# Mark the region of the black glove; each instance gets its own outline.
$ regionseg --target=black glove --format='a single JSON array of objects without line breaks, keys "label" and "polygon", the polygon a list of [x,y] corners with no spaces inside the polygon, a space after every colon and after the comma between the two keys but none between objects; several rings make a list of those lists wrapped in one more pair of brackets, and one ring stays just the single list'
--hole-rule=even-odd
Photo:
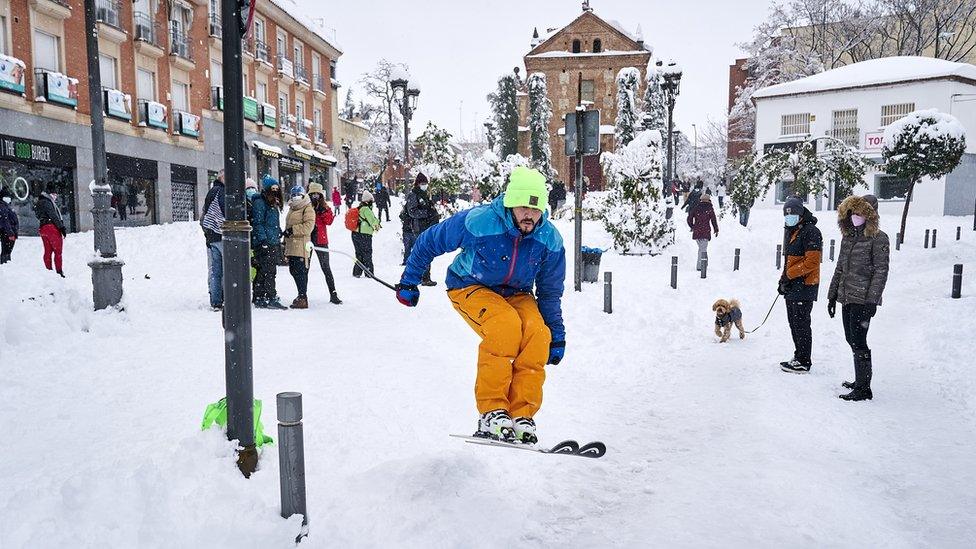
[{"label": "black glove", "polygon": [[66,229],[63,227],[62,226],[59,230],[63,238],[66,237]]},{"label": "black glove", "polygon": [[779,295],[785,295],[789,281],[789,280],[782,276],[780,280],[779,279],[777,290]]},{"label": "black glove", "polygon": [[565,341],[560,341],[558,342],[551,342],[550,347],[550,355],[547,364],[558,365],[564,357],[565,349]]},{"label": "black glove", "polygon": [[828,314],[830,318],[834,318],[836,313],[836,300],[832,299],[828,301],[827,310]]},{"label": "black glove", "polygon": [[291,237],[293,234],[293,229],[291,228],[289,228],[284,231],[283,236],[287,238]]}]

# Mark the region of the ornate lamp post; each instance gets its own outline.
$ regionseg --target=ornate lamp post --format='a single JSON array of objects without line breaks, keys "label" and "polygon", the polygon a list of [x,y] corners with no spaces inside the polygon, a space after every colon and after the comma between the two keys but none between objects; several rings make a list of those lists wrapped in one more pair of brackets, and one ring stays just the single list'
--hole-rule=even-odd
[{"label": "ornate lamp post", "polygon": [[409,123],[416,108],[420,91],[416,84],[410,85],[405,75],[401,75],[391,80],[391,85],[393,89],[394,97],[404,122],[404,150],[403,161],[405,166],[409,164]]},{"label": "ornate lamp post", "polygon": [[674,149],[673,144],[673,113],[675,102],[680,90],[680,82],[682,74],[681,68],[671,61],[663,71],[663,81],[661,85],[668,111],[668,131],[667,140],[668,146],[667,157],[665,191],[665,196],[669,196],[672,190]]}]

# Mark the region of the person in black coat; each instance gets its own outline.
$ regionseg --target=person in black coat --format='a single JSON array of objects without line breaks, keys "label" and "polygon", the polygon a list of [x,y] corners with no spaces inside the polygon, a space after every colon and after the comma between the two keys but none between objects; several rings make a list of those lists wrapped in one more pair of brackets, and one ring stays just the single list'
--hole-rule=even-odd
[{"label": "person in black coat", "polygon": [[806,374],[810,370],[812,341],[811,314],[813,303],[818,299],[822,248],[822,234],[816,225],[817,220],[798,197],[788,198],[784,205],[784,240],[783,251],[785,258],[785,265],[779,281],[778,292],[785,297],[788,319],[795,348],[793,360],[781,362],[781,369],[787,372]]},{"label": "person in black coat", "polygon": [[386,211],[386,221],[389,222],[390,218],[389,208],[391,200],[389,189],[381,183],[374,198],[378,210],[377,217],[381,222],[382,220],[383,212]]},{"label": "person in black coat", "polygon": [[64,238],[66,237],[66,230],[61,212],[57,204],[57,195],[46,192],[44,182],[35,182],[34,186],[43,189],[34,205],[35,214],[39,224],[39,233],[42,239],[43,247],[43,261],[46,269],[52,270],[52,266],[60,276],[64,277],[62,255]]},{"label": "person in black coat", "polygon": [[[404,212],[400,217],[403,222],[404,264],[409,256],[413,246],[419,236],[423,231],[439,222],[439,216],[433,202],[428,194],[428,179],[422,172],[416,176],[413,188],[407,195]],[[431,280],[429,267],[422,278],[421,284],[425,286],[435,286],[436,282]]]},{"label": "person in black coat", "polygon": [[0,188],[0,264],[10,261],[13,248],[19,233],[19,220],[17,215],[10,206],[13,198],[6,188]]}]

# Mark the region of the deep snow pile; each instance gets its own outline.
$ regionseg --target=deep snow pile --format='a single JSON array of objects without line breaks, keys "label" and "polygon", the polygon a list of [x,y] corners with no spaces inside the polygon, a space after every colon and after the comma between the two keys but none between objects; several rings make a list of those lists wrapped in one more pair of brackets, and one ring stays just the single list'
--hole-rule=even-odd
[{"label": "deep snow pile", "polygon": [[[424,288],[418,309],[402,308],[389,291],[368,280],[353,280],[348,258],[332,259],[343,306],[330,306],[322,275],[312,266],[309,311],[254,311],[255,395],[265,401],[264,425],[275,437],[274,394],[288,389],[304,392],[310,547],[705,546],[969,546],[976,536],[973,443],[976,438],[976,382],[973,378],[976,235],[970,218],[912,218],[913,235],[892,258],[890,283],[868,339],[875,356],[875,401],[851,404],[835,398],[853,368],[839,318],[831,321],[821,300],[814,311],[814,368],[809,376],[784,375],[776,366],[792,352],[783,307],[780,302],[766,326],[749,338],[718,345],[710,305],[719,296],[742,300],[747,328],[757,326],[776,294],[775,246],[783,236],[778,211],[754,211],[748,230],[726,217],[710,249],[709,279],[699,280],[693,268],[695,246],[681,222],[673,253],[680,256],[679,290],[668,288],[670,256],[626,257],[606,253],[601,267],[614,273],[614,314],[602,314],[602,283],[574,295],[570,276],[565,304],[568,340],[566,361],[548,369],[545,404],[537,417],[543,444],[569,438],[605,440],[610,452],[599,461],[471,446],[446,435],[473,431],[476,338],[451,308],[442,287]],[[207,310],[204,244],[197,225],[184,223],[117,231],[126,283],[125,313],[90,312],[91,233],[68,236],[64,281],[40,269],[40,241],[21,238],[12,263],[0,267],[0,417],[5,443],[0,463],[0,547],[290,547],[301,520],[278,518],[277,447],[264,447],[259,473],[245,482],[233,466],[233,448],[218,431],[199,432],[203,408],[224,392],[220,316]],[[376,238],[378,275],[394,282],[400,273],[396,211]],[[963,300],[949,300],[951,265],[967,263]],[[586,222],[584,245],[609,247],[610,240],[596,222]],[[337,250],[352,251],[348,231],[336,223],[330,236]],[[294,297],[294,285],[283,267],[277,284],[284,301]],[[820,213],[826,243],[839,236],[831,213]],[[939,228],[939,248],[922,250],[922,230]],[[742,271],[731,272],[733,248],[742,247]],[[883,218],[881,227],[894,235],[897,219]],[[833,264],[825,258],[821,297]],[[559,222],[568,243],[572,238],[571,222]],[[440,281],[450,258],[434,263]],[[962,242],[953,241],[956,224],[964,226]]]}]

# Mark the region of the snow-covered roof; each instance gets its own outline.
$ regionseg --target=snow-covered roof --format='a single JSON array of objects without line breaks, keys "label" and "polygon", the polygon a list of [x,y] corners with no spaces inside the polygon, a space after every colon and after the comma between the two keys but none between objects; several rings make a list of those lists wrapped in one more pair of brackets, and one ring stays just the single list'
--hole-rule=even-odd
[{"label": "snow-covered roof", "polygon": [[789,95],[793,95],[849,88],[886,85],[917,80],[959,77],[976,81],[976,66],[966,63],[952,62],[940,59],[912,56],[901,56],[869,60],[844,66],[790,82],[769,86],[756,91],[752,96],[753,99]]},{"label": "snow-covered roof", "polygon": [[266,144],[260,141],[254,140],[251,144],[255,147],[282,155],[284,154],[282,149],[280,147]]},{"label": "snow-covered roof", "polygon": [[270,0],[271,3],[277,6],[302,25],[308,29],[315,35],[333,47],[341,53],[342,49],[337,40],[335,29],[327,28],[324,24],[324,19],[314,19],[306,15],[308,10],[300,8],[294,0]]}]

